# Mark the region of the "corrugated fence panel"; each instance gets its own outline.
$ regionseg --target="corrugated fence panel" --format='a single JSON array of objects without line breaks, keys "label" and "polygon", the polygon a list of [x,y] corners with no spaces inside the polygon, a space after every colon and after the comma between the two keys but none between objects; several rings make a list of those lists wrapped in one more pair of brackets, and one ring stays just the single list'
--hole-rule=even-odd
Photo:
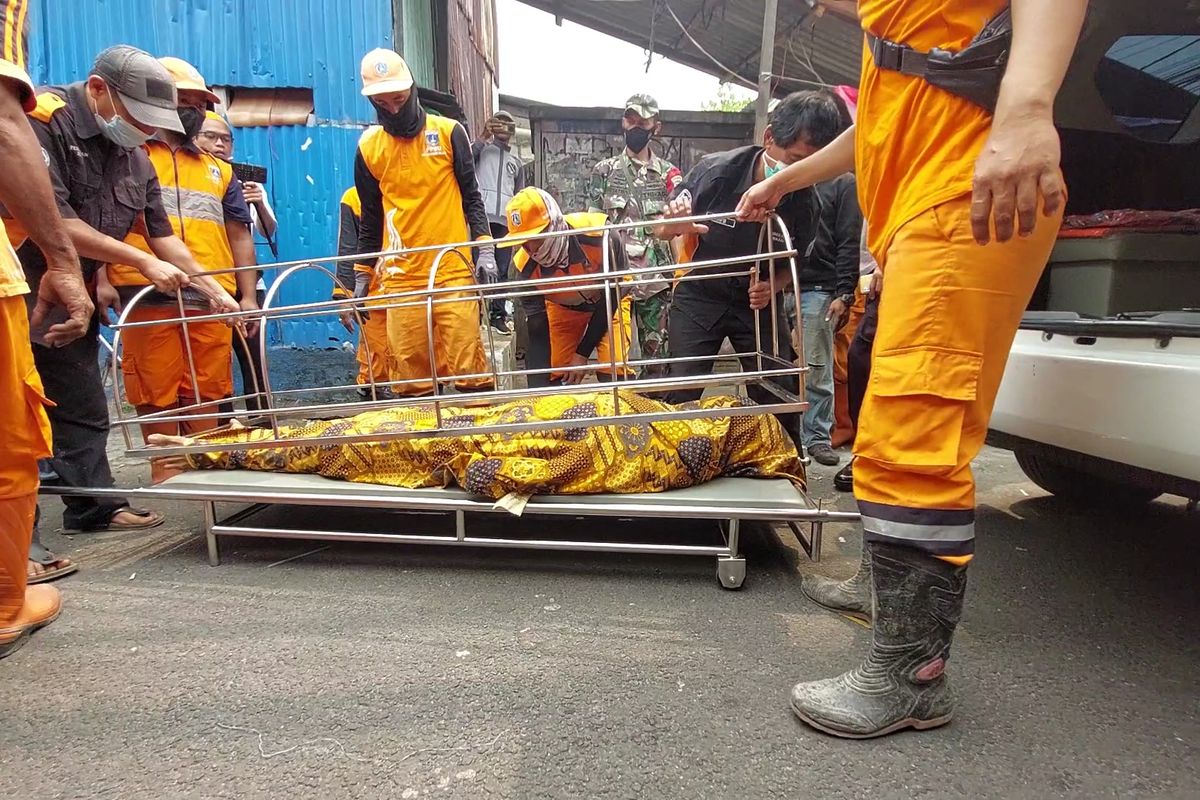
[{"label": "corrugated fence panel", "polygon": [[[374,118],[370,106],[358,93],[358,66],[362,55],[373,47],[393,47],[391,0],[41,0],[36,6],[31,24],[31,63],[35,80],[60,83],[85,77],[98,51],[115,43],[130,43],[157,55],[173,54],[193,62],[213,85],[313,88],[317,118],[324,120],[365,122]],[[70,6],[70,14],[56,15],[54,24],[47,24],[46,13],[50,1],[58,7]]]},{"label": "corrugated fence panel", "polygon": [[[30,19],[30,70],[36,83],[65,83],[86,77],[99,50],[116,43],[130,43],[157,55],[177,55],[195,64],[211,84],[260,87],[312,87],[317,125],[237,129],[236,159],[267,165],[272,200],[279,222],[280,261],[331,256],[336,250],[338,202],[344,189],[352,183],[353,153],[363,124],[375,120],[372,108],[358,92],[358,67],[362,54],[377,46],[393,47],[391,0],[42,0],[34,3]],[[314,347],[337,345],[346,335],[334,317],[276,323],[270,333],[272,343]],[[330,279],[312,273],[296,277],[283,291],[283,302],[307,302],[329,297]],[[267,248],[259,248],[260,261],[272,260]],[[46,13],[50,2],[57,12],[52,20]]]},{"label": "corrugated fence panel", "polygon": [[496,80],[495,75],[496,52],[495,41],[494,0],[450,0],[448,9],[449,89],[457,98],[466,115],[471,132],[478,132],[494,110]]},{"label": "corrugated fence panel", "polygon": [[[279,261],[287,261],[334,256],[336,252],[339,202],[342,194],[353,182],[353,157],[361,129],[357,127],[321,125],[313,127],[289,126],[238,129],[235,145],[237,159],[267,165],[269,189],[278,220]],[[304,347],[334,347],[346,339],[346,333],[334,315],[282,321],[271,325],[270,343]],[[327,277],[313,270],[292,277],[281,289],[280,302],[287,305],[329,299],[333,282]],[[264,245],[258,249],[260,262],[273,260]],[[266,278],[269,286],[277,275],[269,269]]]},{"label": "corrugated fence panel", "polygon": [[430,0],[397,0],[401,15],[402,40],[397,50],[402,54],[410,68],[418,85],[432,88],[436,88],[434,61],[433,28],[433,13]]}]

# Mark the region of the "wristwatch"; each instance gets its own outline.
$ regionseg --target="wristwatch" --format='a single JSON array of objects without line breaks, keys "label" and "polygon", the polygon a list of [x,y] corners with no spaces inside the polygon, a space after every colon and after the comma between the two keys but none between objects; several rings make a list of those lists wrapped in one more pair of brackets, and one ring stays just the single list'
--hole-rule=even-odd
[{"label": "wristwatch", "polygon": [[855,300],[855,295],[852,293],[847,293],[840,295],[837,299],[841,300],[845,306],[849,307],[852,306]]}]

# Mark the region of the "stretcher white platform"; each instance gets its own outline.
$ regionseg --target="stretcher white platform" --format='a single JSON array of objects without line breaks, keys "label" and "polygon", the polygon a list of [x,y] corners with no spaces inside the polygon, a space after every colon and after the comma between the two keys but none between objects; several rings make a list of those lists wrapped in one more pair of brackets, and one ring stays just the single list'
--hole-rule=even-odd
[{"label": "stretcher white platform", "polygon": [[[855,516],[819,509],[787,479],[720,478],[698,486],[658,493],[571,495],[543,495],[530,498],[519,518],[488,499],[472,495],[456,487],[408,489],[335,480],[313,475],[218,470],[189,472],[169,479],[155,488],[132,493],[202,502],[210,564],[220,564],[220,537],[228,536],[410,544],[428,544],[574,551],[716,556],[719,583],[729,589],[741,587],[747,567],[738,545],[741,522],[758,521],[789,524],[810,556],[819,560],[823,523]],[[518,530],[524,517],[545,515],[710,520],[719,524],[723,545],[556,539],[472,535],[467,528],[467,513],[504,514]],[[367,508],[419,512],[441,512],[453,516],[453,528],[444,535],[395,531],[281,527],[256,523],[255,517],[268,506],[312,506],[333,509]],[[249,504],[221,517],[218,504]],[[812,532],[805,537],[799,523],[809,523]]]}]

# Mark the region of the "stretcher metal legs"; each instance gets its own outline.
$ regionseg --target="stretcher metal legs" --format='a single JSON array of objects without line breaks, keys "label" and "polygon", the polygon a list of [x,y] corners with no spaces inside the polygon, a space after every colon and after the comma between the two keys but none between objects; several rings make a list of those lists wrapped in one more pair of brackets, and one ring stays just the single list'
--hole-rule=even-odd
[{"label": "stretcher metal legs", "polygon": [[203,516],[203,528],[206,539],[210,566],[216,567],[220,565],[219,543],[214,530],[216,522],[216,510],[214,502],[202,502]]},{"label": "stretcher metal legs", "polygon": [[746,559],[740,555],[739,546],[740,520],[733,518],[728,520],[728,530],[725,536],[727,541],[729,556],[717,556],[717,577],[722,587],[731,590],[740,589],[744,582],[746,571]]},{"label": "stretcher metal legs", "polygon": [[810,533],[807,537],[799,524],[793,521],[788,521],[787,523],[804,551],[813,562],[820,562],[821,558],[824,522],[816,521],[809,523]]},{"label": "stretcher metal legs", "polygon": [[323,532],[251,527],[242,524],[271,504],[255,503],[222,519],[217,517],[217,501],[207,500],[202,503],[202,523],[210,565],[215,567],[221,564],[219,535],[259,536],[263,537],[361,541],[390,541],[416,544],[427,543],[458,544],[480,546],[525,547],[598,552],[624,552],[702,554],[717,555],[717,579],[723,588],[733,590],[742,588],[746,574],[746,560],[740,551],[740,519],[734,518],[717,522],[726,546],[680,545],[621,545],[605,543],[501,539],[467,536],[465,511],[454,510],[454,538],[443,535],[410,535],[327,531]]}]

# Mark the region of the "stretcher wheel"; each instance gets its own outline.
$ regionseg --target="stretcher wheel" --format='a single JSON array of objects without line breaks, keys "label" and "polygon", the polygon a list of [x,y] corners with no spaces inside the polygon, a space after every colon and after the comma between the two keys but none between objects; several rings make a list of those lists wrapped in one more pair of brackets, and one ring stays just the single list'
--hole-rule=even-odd
[{"label": "stretcher wheel", "polygon": [[718,558],[717,577],[721,587],[730,590],[739,590],[743,585],[746,573],[746,563],[744,558]]}]

